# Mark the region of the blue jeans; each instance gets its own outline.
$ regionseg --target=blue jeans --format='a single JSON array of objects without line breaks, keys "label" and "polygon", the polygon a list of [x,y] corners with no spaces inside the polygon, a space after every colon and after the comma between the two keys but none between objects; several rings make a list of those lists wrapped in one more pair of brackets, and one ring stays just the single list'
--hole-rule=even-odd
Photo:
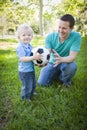
[{"label": "blue jeans", "polygon": [[71,80],[74,75],[75,75],[77,68],[77,66],[75,62],[70,62],[72,63],[62,63],[60,64],[56,67],[54,67],[54,64],[50,63],[47,64],[47,66],[43,67],[40,74],[38,81],[38,84],[43,86],[47,86],[50,85],[51,82],[55,79],[59,79],[62,83],[69,84],[71,83]]},{"label": "blue jeans", "polygon": [[34,93],[36,86],[35,73],[36,72],[19,72],[19,76],[22,83],[21,97],[23,99],[30,99],[30,96]]}]

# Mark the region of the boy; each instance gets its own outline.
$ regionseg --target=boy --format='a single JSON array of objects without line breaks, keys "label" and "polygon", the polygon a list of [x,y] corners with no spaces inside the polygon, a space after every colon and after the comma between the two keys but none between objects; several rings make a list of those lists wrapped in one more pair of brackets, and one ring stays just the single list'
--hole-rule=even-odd
[{"label": "boy", "polygon": [[32,47],[30,43],[33,37],[33,31],[31,27],[30,28],[28,24],[23,24],[19,26],[17,32],[17,36],[19,41],[18,48],[17,46],[16,50],[18,57],[19,60],[18,67],[19,76],[22,83],[22,87],[21,96],[22,99],[27,99],[25,100],[30,101],[31,94],[32,96],[35,92],[36,85],[35,76],[34,65],[32,61],[35,60],[39,60],[43,57],[40,54],[36,55],[33,56],[32,53]]}]

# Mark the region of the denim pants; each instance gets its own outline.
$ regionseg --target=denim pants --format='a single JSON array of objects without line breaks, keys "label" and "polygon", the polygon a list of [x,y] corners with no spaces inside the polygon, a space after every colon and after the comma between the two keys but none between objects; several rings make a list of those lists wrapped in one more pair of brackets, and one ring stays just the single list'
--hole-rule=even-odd
[{"label": "denim pants", "polygon": [[34,70],[33,72],[19,72],[19,76],[22,83],[21,97],[23,99],[30,99],[30,96],[34,93],[36,86],[35,74]]},{"label": "denim pants", "polygon": [[50,85],[50,84],[54,79],[58,79],[63,83],[67,84],[71,83],[71,80],[74,75],[75,75],[77,68],[77,66],[75,62],[70,62],[72,63],[62,63],[60,64],[56,67],[54,67],[54,64],[50,63],[47,64],[47,66],[43,67],[40,73],[40,75],[38,79],[38,84],[44,86],[46,86]]}]

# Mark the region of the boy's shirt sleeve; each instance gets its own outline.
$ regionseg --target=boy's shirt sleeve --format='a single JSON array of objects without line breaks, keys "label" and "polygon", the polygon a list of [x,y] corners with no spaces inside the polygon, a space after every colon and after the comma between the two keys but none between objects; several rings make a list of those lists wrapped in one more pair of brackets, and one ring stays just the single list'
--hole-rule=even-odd
[{"label": "boy's shirt sleeve", "polygon": [[17,46],[16,52],[18,56],[18,58],[25,56],[25,52],[23,48],[24,47],[19,46],[18,48]]}]

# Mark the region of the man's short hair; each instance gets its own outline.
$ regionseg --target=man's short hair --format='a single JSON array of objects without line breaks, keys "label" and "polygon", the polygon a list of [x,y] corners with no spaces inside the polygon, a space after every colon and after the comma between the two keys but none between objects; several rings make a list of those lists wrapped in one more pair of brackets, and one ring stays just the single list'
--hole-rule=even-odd
[{"label": "man's short hair", "polygon": [[70,28],[74,28],[73,27],[75,23],[75,20],[73,16],[69,14],[67,14],[63,15],[60,19],[60,20],[69,22],[70,24]]}]

